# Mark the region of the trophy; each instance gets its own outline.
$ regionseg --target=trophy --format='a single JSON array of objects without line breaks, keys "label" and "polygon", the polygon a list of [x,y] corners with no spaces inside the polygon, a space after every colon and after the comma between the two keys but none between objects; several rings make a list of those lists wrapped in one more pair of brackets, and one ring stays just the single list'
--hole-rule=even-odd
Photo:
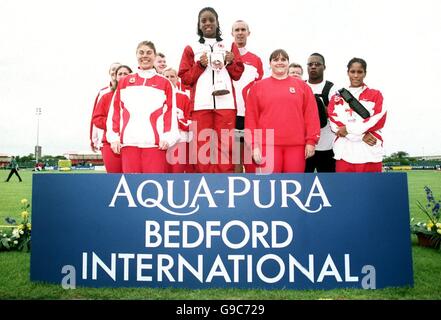
[{"label": "trophy", "polygon": [[212,95],[215,96],[225,95],[229,93],[231,92],[227,89],[227,85],[222,78],[220,74],[220,72],[224,66],[225,56],[225,52],[223,51],[215,51],[210,54],[210,64],[212,68],[214,71],[214,79],[213,90]]}]

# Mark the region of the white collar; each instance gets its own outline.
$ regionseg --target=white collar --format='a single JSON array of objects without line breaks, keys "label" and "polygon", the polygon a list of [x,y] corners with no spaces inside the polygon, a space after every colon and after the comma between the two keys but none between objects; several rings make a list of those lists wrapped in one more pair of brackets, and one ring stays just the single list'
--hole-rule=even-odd
[{"label": "white collar", "polygon": [[204,36],[205,43],[209,44],[210,45],[214,45],[217,41],[217,39],[215,38],[205,38]]},{"label": "white collar", "polygon": [[241,56],[245,55],[248,51],[246,47],[241,47],[243,48],[238,48]]},{"label": "white collar", "polygon": [[355,97],[355,95],[359,95],[365,88],[366,87],[363,83],[363,85],[359,87],[348,87],[348,91],[350,91]]},{"label": "white collar", "polygon": [[140,77],[149,79],[156,75],[157,73],[155,69],[154,68],[146,70],[138,69],[138,73]]}]

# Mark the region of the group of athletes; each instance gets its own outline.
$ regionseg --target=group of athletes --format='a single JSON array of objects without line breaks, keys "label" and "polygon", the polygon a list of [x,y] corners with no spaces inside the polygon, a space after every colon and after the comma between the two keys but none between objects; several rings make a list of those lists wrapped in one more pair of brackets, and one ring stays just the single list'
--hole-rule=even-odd
[{"label": "group of athletes", "polygon": [[381,92],[367,87],[364,81],[367,69],[367,62],[360,58],[351,58],[347,66],[348,84],[341,88],[324,78],[325,58],[319,53],[310,54],[307,63],[308,79],[302,80],[303,70],[300,64],[290,64],[288,53],[282,49],[273,50],[269,58],[271,75],[263,79],[263,61],[246,47],[250,29],[246,21],[238,20],[233,24],[231,34],[234,40],[230,42],[223,38],[217,13],[212,7],[206,7],[199,11],[197,23],[197,39],[184,49],[178,70],[167,67],[165,55],[157,52],[152,41],[141,41],[136,48],[138,67],[134,73],[129,66],[115,63],[110,66],[110,85],[100,91],[95,101],[90,128],[91,146],[94,151],[101,150],[107,173],[232,173],[237,172],[260,173],[345,172],[382,172],[383,140],[381,132],[387,118]]}]

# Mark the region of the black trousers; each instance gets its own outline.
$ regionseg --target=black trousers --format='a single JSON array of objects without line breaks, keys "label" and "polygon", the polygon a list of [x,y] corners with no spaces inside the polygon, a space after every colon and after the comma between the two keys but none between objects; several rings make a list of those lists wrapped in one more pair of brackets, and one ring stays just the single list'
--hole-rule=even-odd
[{"label": "black trousers", "polygon": [[314,155],[306,160],[305,173],[313,173],[316,169],[318,173],[319,172],[335,172],[335,162],[333,150],[319,151],[315,151]]},{"label": "black trousers", "polygon": [[6,178],[6,182],[10,182],[9,181],[13,174],[14,174],[18,177],[20,182],[22,181],[22,180],[17,170],[15,169],[11,169],[10,173],[9,174],[7,180]]}]

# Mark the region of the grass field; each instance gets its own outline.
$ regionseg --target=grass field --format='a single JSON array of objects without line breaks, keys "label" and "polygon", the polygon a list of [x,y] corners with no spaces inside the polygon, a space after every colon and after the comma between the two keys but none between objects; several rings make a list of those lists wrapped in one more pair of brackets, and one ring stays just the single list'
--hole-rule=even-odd
[{"label": "grass field", "polygon": [[[297,291],[293,290],[257,290],[223,289],[194,290],[182,289],[116,288],[95,289],[91,288],[78,288],[74,290],[65,290],[59,285],[52,285],[30,282],[29,278],[30,266],[30,254],[18,252],[0,252],[0,299],[184,299],[216,300],[228,299],[235,300],[245,299],[249,300],[286,299],[335,299],[339,300],[354,299],[441,299],[441,256],[438,251],[420,247],[415,245],[415,238],[412,246],[415,288],[391,288],[379,290],[341,289],[324,291],[320,290]],[[25,198],[31,201],[32,177],[32,171],[20,171],[23,180],[20,184],[14,176],[9,183],[0,182],[0,224],[4,224],[4,218],[9,216],[20,220],[20,199]],[[409,197],[411,216],[418,220],[425,220],[425,216],[418,209],[416,205],[417,199],[425,204],[425,194],[423,188],[426,184],[431,187],[436,198],[441,195],[441,172],[430,171],[408,172]],[[9,171],[0,171],[0,181],[4,181]]]}]

